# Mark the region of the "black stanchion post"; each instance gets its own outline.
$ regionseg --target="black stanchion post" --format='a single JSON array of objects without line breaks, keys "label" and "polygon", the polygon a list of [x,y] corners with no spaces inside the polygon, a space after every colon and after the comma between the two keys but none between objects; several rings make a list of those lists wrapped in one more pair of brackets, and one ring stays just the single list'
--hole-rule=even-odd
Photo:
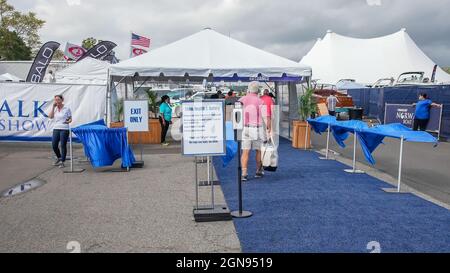
[{"label": "black stanchion post", "polygon": [[241,142],[238,136],[238,130],[243,130],[243,117],[242,104],[239,102],[235,104],[235,109],[233,113],[233,117],[234,137],[238,144],[237,158],[238,162],[238,176],[237,174],[238,182],[238,193],[239,207],[238,211],[231,212],[231,216],[234,218],[247,218],[253,216],[252,212],[243,210],[243,203],[242,180],[242,176],[241,153]]}]

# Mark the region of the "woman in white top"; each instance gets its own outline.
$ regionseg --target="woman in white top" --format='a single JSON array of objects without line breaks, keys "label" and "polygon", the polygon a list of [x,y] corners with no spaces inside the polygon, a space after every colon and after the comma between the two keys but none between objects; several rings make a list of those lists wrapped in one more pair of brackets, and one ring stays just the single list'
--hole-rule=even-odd
[{"label": "woman in white top", "polygon": [[[53,127],[52,147],[58,159],[54,162],[54,166],[60,165],[60,168],[64,168],[64,163],[66,159],[67,149],[67,143],[69,136],[69,125],[72,121],[72,117],[71,110],[63,104],[64,100],[63,95],[56,95],[54,98],[54,103],[51,111],[49,114],[49,118],[54,120]],[[61,143],[61,150],[60,152],[59,145]]]}]

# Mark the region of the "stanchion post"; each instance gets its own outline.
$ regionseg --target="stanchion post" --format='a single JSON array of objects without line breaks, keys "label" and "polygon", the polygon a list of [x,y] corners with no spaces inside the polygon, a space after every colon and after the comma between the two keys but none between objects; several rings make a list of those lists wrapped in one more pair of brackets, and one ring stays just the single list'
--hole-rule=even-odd
[{"label": "stanchion post", "polygon": [[239,206],[238,211],[231,212],[232,218],[247,218],[252,216],[253,214],[252,212],[243,210],[243,204],[242,181],[242,175],[241,154],[241,150],[242,146],[241,141],[238,136],[238,130],[243,130],[243,116],[242,105],[240,102],[235,104],[236,109],[234,110],[233,117],[234,137],[237,142],[238,146],[237,156],[238,166],[237,170],[238,172],[237,176],[238,188],[238,194]]}]

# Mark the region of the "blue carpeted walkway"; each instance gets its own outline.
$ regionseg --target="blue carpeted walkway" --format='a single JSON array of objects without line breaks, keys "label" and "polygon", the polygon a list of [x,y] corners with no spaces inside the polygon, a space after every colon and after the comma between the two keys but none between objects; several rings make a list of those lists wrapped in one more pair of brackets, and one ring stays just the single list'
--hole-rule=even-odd
[{"label": "blue carpeted walkway", "polygon": [[[254,215],[247,219],[235,219],[234,223],[244,252],[345,252],[368,253],[367,244],[372,241],[380,242],[382,252],[450,252],[450,211],[410,194],[387,194],[380,189],[390,185],[367,175],[356,175],[343,172],[348,167],[338,162],[319,160],[317,153],[292,149],[288,141],[282,140],[279,149],[280,159],[279,168],[276,173],[266,173],[266,177],[260,180],[253,179],[244,184],[244,208],[252,211]],[[236,157],[227,168],[223,168],[221,158],[216,158],[214,163],[229,207],[233,210],[237,209]],[[255,172],[254,155],[248,173],[253,176]]]}]

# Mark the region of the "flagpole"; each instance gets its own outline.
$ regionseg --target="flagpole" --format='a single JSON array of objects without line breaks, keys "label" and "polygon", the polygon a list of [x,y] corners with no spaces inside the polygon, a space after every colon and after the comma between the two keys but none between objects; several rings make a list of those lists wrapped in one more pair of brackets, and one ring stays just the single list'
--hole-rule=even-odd
[{"label": "flagpole", "polygon": [[132,49],[132,39],[133,33],[131,29],[130,34],[132,35],[129,36],[130,40],[130,54],[129,58],[132,58],[132,52],[133,54]]}]

